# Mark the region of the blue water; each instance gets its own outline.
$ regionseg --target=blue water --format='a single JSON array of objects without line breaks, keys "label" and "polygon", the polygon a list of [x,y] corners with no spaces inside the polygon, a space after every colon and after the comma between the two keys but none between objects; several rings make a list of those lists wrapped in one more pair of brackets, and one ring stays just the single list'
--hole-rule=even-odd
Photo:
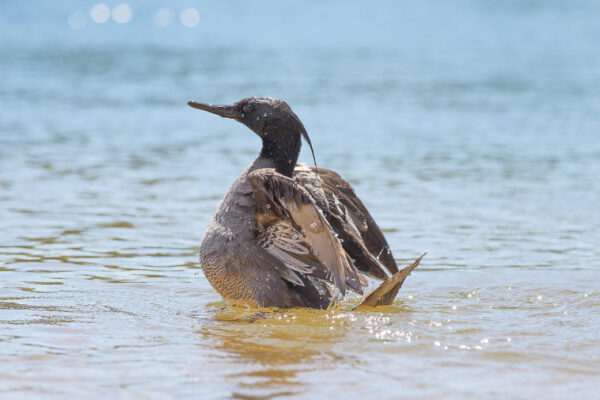
[{"label": "blue water", "polygon": [[[90,14],[94,1],[0,1],[0,398],[253,398],[314,398],[343,396],[350,398],[594,398],[600,387],[600,46],[600,3],[593,1],[452,1],[308,2],[276,1],[238,2],[130,1],[134,17],[126,24],[92,22]],[[186,107],[188,99],[229,104],[246,96],[274,96],[288,101],[311,135],[319,165],[335,170],[352,183],[385,232],[400,265],[427,251],[421,266],[408,278],[395,305],[380,312],[349,312],[355,298],[329,313],[300,310],[257,313],[230,308],[208,284],[197,262],[197,245],[220,197],[259,150],[259,139],[244,126]],[[199,25],[188,29],[179,22],[178,13],[191,6],[199,11]],[[156,27],[153,14],[166,6],[175,12],[171,26]],[[79,10],[86,18],[80,31],[68,26],[69,15]],[[300,159],[311,163],[310,153],[304,148]]]}]

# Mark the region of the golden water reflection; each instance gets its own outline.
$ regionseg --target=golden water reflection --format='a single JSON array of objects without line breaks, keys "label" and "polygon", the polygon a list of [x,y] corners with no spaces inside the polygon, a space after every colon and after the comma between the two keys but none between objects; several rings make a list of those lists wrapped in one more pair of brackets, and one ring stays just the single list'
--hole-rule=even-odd
[{"label": "golden water reflection", "polygon": [[[242,309],[229,306],[223,303],[214,303],[207,305],[207,311],[213,318],[196,330],[205,346],[207,342],[219,352],[217,357],[236,365],[232,372],[226,374],[228,381],[237,382],[233,397],[247,399],[256,396],[274,397],[289,394],[299,394],[306,390],[301,375],[311,373],[315,370],[330,370],[343,369],[360,362],[360,342],[370,337],[375,340],[383,339],[387,326],[391,325],[391,314],[397,320],[411,321],[409,309],[400,304],[362,312],[351,311],[359,299],[347,301],[340,307],[328,310],[294,309],[287,310],[273,309]],[[349,347],[353,347],[355,351],[345,351]],[[396,340],[391,336],[387,339]],[[407,337],[409,342],[411,333]]]}]

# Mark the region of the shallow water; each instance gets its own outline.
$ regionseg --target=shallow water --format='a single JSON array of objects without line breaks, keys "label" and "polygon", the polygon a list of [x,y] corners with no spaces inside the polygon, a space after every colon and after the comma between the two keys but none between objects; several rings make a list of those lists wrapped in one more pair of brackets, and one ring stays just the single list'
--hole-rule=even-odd
[{"label": "shallow water", "polygon": [[[136,2],[134,19],[126,25],[91,23],[78,32],[66,25],[69,13],[92,6],[81,2],[0,3],[0,239],[0,397],[15,398],[187,398],[347,397],[352,398],[594,398],[600,387],[600,101],[599,6],[593,2],[580,2],[572,9],[559,2],[457,2],[453,5],[387,2],[368,10],[345,2],[301,6],[273,1],[242,10],[234,3],[204,6],[198,28],[154,28],[151,15],[166,2]],[[244,126],[187,108],[185,101],[232,102],[249,95],[270,95],[286,99],[308,127],[320,165],[334,169],[351,182],[385,232],[400,265],[405,265],[426,250],[429,254],[406,282],[395,305],[369,312],[351,312],[359,297],[351,297],[335,310],[238,310],[225,304],[206,281],[197,262],[197,246],[218,200],[258,151],[259,140]],[[310,153],[303,149],[302,160],[310,163]]]}]

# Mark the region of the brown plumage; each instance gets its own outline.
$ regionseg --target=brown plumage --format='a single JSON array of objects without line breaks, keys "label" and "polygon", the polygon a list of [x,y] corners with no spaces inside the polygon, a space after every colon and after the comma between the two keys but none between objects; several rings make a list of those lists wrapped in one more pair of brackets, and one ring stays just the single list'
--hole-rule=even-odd
[{"label": "brown plumage", "polygon": [[[270,98],[247,98],[231,106],[219,106],[190,102],[191,106],[242,122],[261,137],[263,144],[260,155],[239,177],[219,205],[201,243],[200,252],[201,265],[209,282],[222,296],[235,304],[257,307],[299,307],[327,308],[343,298],[347,290],[361,294],[368,283],[363,274],[385,282],[363,302],[362,307],[391,304],[407,275],[418,265],[422,257],[400,272],[385,237],[351,186],[336,173],[330,170],[296,164],[300,148],[301,135],[312,146],[302,123],[285,102]],[[389,278],[384,268],[393,276]]]}]

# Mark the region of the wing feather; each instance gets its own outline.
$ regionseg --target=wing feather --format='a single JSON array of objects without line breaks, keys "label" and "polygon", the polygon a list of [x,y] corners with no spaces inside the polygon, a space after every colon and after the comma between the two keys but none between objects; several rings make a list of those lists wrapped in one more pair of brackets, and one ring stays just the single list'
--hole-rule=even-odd
[{"label": "wing feather", "polygon": [[387,273],[381,268],[380,263],[392,274],[397,272],[398,268],[389,245],[382,232],[350,184],[333,171],[321,168],[308,167],[302,164],[298,164],[294,172],[294,179],[311,194],[332,227],[338,232],[345,250],[351,258],[355,260],[355,266],[362,272],[374,278],[382,280],[388,279]]},{"label": "wing feather", "polygon": [[[362,287],[366,286],[366,282],[350,262],[345,251],[331,226],[309,193],[292,179],[278,173],[273,169],[258,169],[248,174],[248,180],[254,191],[256,204],[256,218],[260,231],[258,237],[261,246],[280,260],[290,272],[304,274],[331,282],[343,296],[347,287],[362,294]],[[294,278],[287,273],[283,278],[293,283]]]}]

